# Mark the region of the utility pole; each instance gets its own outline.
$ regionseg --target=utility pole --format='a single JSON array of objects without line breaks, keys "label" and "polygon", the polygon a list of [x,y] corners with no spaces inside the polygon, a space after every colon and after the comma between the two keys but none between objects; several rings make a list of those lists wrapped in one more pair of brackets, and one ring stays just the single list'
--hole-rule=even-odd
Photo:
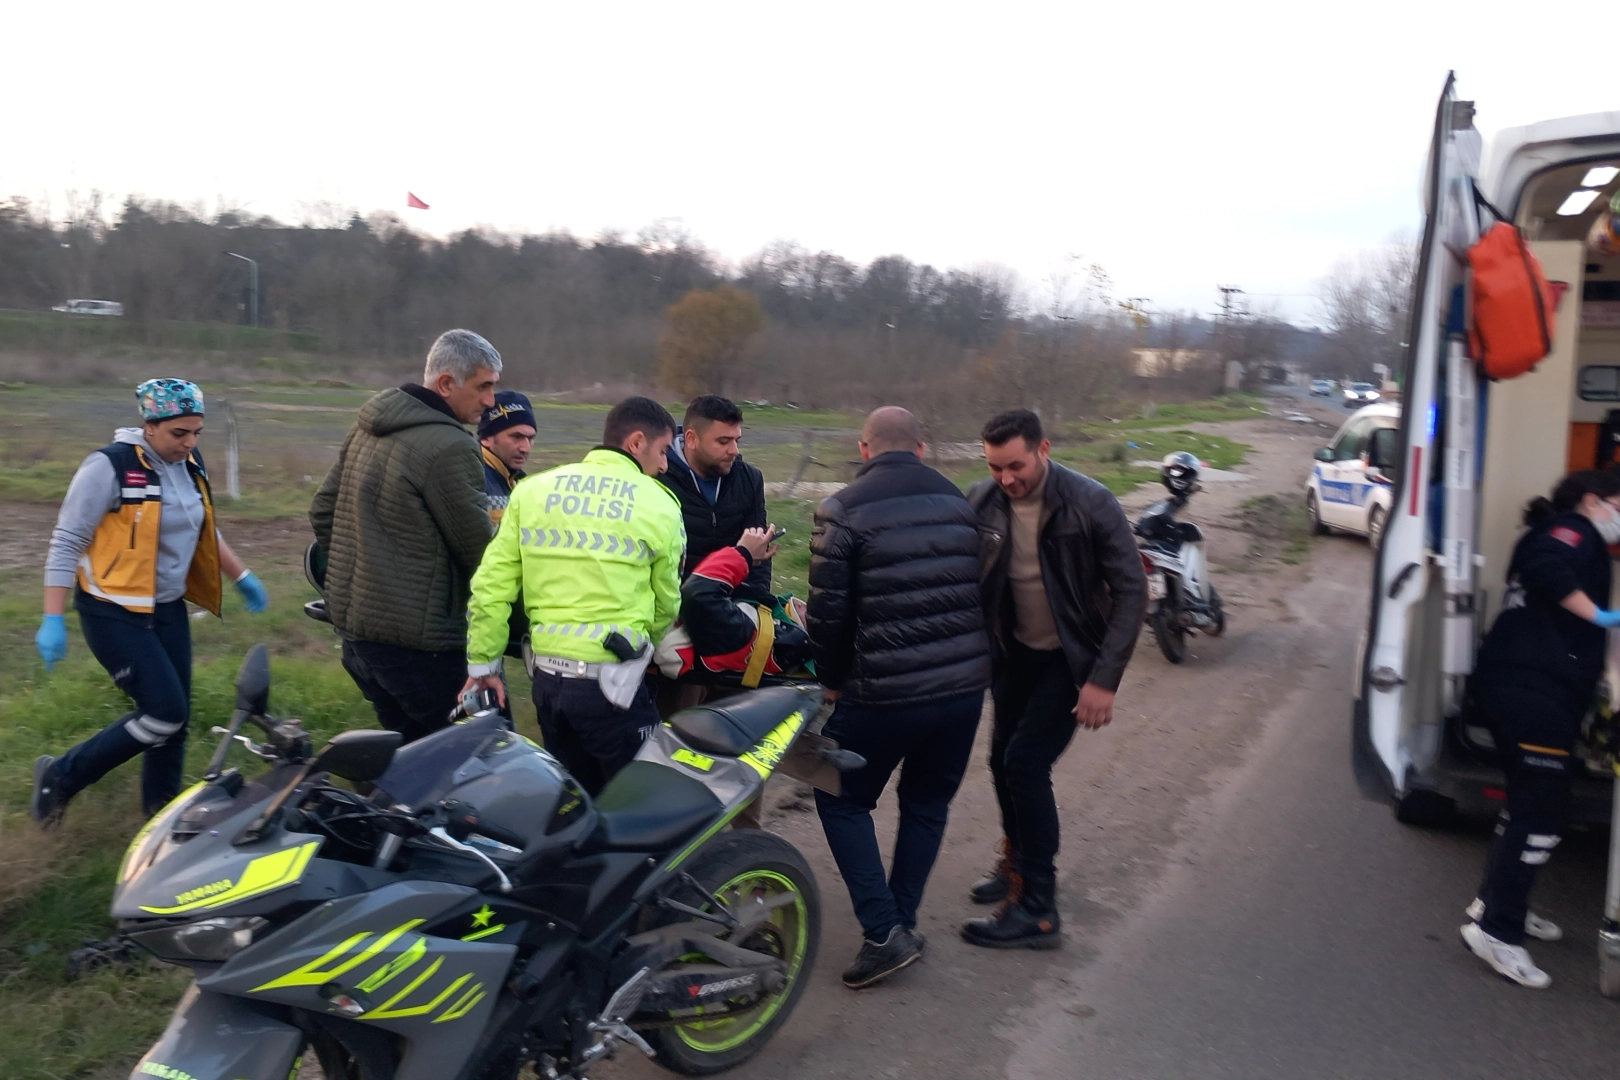
[{"label": "utility pole", "polygon": [[1216,286],[1222,295],[1218,340],[1221,363],[1220,392],[1237,389],[1233,376],[1231,352],[1233,344],[1233,319],[1237,313],[1234,309],[1234,297],[1243,295],[1243,290],[1238,286]]},{"label": "utility pole", "polygon": [[1230,321],[1233,316],[1233,297],[1244,293],[1243,289],[1233,286],[1217,286],[1222,295],[1222,307],[1221,316],[1224,321]]},{"label": "utility pole", "polygon": [[245,261],[249,266],[249,286],[250,292],[249,315],[249,325],[257,327],[259,323],[258,312],[259,287],[258,282],[258,265],[255,260],[233,252],[225,252],[228,256]]}]

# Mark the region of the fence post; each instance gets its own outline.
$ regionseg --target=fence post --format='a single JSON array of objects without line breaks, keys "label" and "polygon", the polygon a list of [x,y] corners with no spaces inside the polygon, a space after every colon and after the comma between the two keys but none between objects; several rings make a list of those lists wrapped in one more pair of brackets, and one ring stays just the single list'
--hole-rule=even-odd
[{"label": "fence post", "polygon": [[239,500],[241,496],[239,469],[239,428],[234,408],[229,401],[225,399],[224,405],[227,442],[226,493],[230,499]]}]

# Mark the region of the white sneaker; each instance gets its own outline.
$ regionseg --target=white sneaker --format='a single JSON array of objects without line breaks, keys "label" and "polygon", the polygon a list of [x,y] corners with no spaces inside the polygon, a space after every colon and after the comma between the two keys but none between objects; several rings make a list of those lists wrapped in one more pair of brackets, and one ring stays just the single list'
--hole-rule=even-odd
[{"label": "white sneaker", "polygon": [[1483,931],[1476,923],[1470,922],[1460,928],[1460,934],[1466,946],[1501,976],[1522,986],[1535,989],[1544,989],[1551,985],[1550,976],[1536,966],[1525,948],[1506,944]]},{"label": "white sneaker", "polygon": [[[1563,931],[1555,922],[1528,911],[1525,922],[1525,931],[1528,936],[1544,942],[1554,942],[1562,939]],[[1475,898],[1465,910],[1467,917],[1477,923],[1484,916],[1484,905],[1481,899]]]}]

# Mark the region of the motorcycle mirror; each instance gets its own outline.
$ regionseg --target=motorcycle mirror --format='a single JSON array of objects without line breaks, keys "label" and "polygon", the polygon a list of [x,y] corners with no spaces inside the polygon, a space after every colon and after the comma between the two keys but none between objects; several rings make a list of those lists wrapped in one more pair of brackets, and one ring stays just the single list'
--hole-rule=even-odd
[{"label": "motorcycle mirror", "polygon": [[386,771],[402,741],[400,732],[377,730],[354,730],[338,734],[319,753],[308,770],[312,773],[323,771],[350,781],[365,782],[377,779]]},{"label": "motorcycle mirror", "polygon": [[1332,447],[1321,447],[1315,451],[1314,458],[1318,461],[1329,462],[1334,461]]},{"label": "motorcycle mirror", "polygon": [[246,655],[240,667],[235,681],[236,709],[253,716],[262,716],[267,712],[271,678],[267,647],[261,643],[253,646]]}]

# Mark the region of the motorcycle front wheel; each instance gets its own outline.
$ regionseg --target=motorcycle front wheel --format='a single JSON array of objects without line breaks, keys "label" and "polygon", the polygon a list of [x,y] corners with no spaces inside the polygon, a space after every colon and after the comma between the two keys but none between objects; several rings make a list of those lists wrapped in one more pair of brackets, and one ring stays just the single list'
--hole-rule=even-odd
[{"label": "motorcycle front wheel", "polygon": [[755,1055],[785,1022],[806,987],[819,944],[821,913],[819,890],[810,867],[794,846],[777,836],[757,830],[730,830],[706,844],[684,869],[726,905],[733,908],[790,893],[795,898],[774,911],[769,920],[738,945],[777,957],[787,964],[784,986],[743,1011],[710,1021],[699,1020],[646,1033],[662,1066],[684,1075],[705,1075],[730,1069]]},{"label": "motorcycle front wheel", "polygon": [[1187,652],[1186,644],[1187,630],[1176,623],[1174,608],[1167,597],[1157,602],[1147,618],[1160,650],[1170,663],[1179,665],[1184,662]]}]

